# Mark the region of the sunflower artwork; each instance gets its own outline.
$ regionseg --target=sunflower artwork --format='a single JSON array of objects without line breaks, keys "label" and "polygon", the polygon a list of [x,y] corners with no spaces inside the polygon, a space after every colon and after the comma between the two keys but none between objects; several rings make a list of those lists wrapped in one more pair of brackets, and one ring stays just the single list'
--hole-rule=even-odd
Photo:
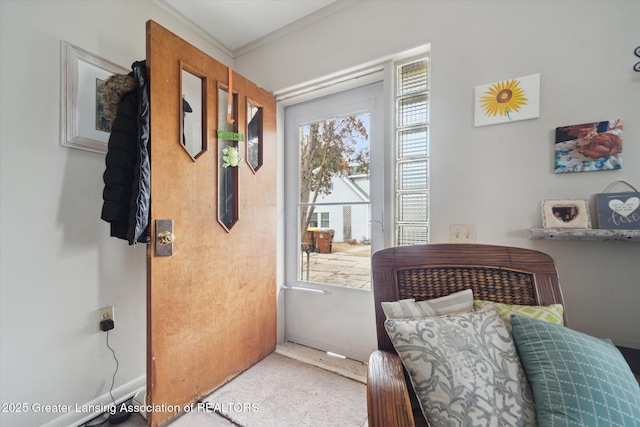
[{"label": "sunflower artwork", "polygon": [[475,113],[474,126],[476,127],[532,119],[539,117],[539,98],[540,74],[527,76],[483,85],[475,87]]}]

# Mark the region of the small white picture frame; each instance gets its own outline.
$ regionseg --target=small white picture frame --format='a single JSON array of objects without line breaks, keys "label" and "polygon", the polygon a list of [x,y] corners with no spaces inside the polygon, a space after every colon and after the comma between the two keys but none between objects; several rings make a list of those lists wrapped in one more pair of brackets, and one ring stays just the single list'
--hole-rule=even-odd
[{"label": "small white picture frame", "polygon": [[578,229],[587,229],[591,228],[591,223],[590,219],[588,201],[580,199],[560,199],[556,200],[542,200],[542,216],[543,228],[548,228],[555,229],[559,228]]},{"label": "small white picture frame", "polygon": [[65,41],[62,41],[61,66],[61,89],[60,142],[62,146],[76,148],[101,153],[107,153],[108,140],[110,133],[110,124],[101,111],[102,100],[100,96],[100,84],[113,74],[128,74],[129,70],[86,51]]}]

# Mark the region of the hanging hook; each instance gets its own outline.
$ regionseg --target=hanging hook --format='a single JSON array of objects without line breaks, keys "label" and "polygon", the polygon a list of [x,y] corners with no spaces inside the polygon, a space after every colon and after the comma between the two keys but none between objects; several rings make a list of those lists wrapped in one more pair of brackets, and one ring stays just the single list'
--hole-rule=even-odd
[{"label": "hanging hook", "polygon": [[[634,66],[634,71],[639,72],[640,72],[640,62],[637,62]],[[634,50],[634,54],[638,57],[640,57],[640,46],[639,46]]]}]

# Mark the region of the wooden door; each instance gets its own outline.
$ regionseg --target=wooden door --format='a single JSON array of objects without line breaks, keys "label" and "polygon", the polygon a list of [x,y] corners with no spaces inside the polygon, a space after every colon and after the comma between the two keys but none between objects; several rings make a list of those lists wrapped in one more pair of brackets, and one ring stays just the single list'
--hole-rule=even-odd
[{"label": "wooden door", "polygon": [[[151,243],[148,248],[147,401],[155,410],[148,414],[149,425],[157,426],[180,412],[185,406],[198,400],[274,351],[276,343],[275,255],[276,251],[276,183],[275,98],[238,74],[233,73],[234,113],[237,133],[247,133],[247,101],[260,108],[262,119],[262,166],[254,169],[246,163],[235,171],[234,195],[236,222],[229,228],[219,220],[218,199],[222,164],[220,149],[226,142],[217,138],[219,112],[218,97],[220,89],[228,89],[228,68],[152,21],[147,22],[147,62],[150,86],[151,140]],[[202,81],[203,146],[201,152],[191,153],[185,149],[182,125],[183,116],[182,87],[183,69]],[[174,239],[172,256],[156,256],[156,220],[174,220]],[[240,154],[246,159],[245,143],[238,143]]]}]

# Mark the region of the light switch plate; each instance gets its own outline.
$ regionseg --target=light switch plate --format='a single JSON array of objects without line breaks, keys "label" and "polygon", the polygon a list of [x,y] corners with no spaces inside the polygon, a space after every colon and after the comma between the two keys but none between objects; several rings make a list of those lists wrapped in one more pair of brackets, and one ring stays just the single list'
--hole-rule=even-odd
[{"label": "light switch plate", "polygon": [[450,243],[476,243],[476,235],[475,224],[456,224],[454,225],[450,225]]}]

